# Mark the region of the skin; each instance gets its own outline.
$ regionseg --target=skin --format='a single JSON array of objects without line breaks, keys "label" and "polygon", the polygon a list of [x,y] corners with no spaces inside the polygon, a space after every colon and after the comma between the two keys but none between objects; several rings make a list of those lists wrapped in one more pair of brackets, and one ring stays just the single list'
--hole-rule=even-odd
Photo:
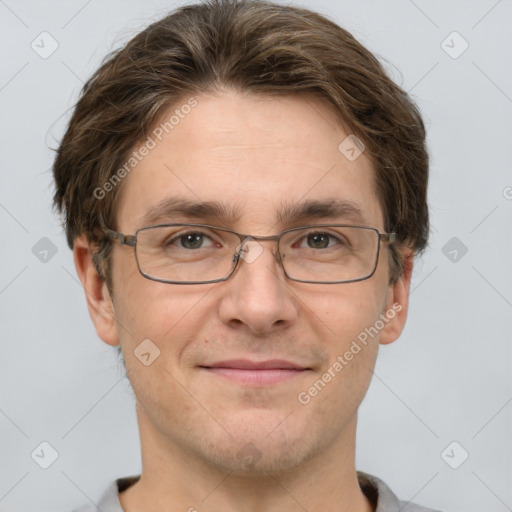
[{"label": "skin", "polygon": [[[376,274],[364,281],[334,285],[297,283],[286,278],[275,257],[273,242],[261,242],[262,253],[252,264],[244,261],[229,280],[217,284],[177,285],[154,282],[139,275],[132,248],[113,244],[113,299],[91,263],[91,249],[84,238],[79,238],[74,249],[76,267],[85,290],[90,314],[100,338],[109,345],[121,345],[130,382],[135,392],[142,451],[142,475],[140,481],[119,495],[124,510],[240,512],[306,511],[369,511],[374,509],[359,488],[355,468],[355,439],[358,408],[367,390],[380,344],[392,343],[402,332],[406,319],[412,264],[412,251],[402,249],[407,269],[395,285],[389,285],[387,244],[382,244]],[[124,178],[115,229],[133,235],[147,209],[166,197],[174,196],[203,201],[215,200],[241,208],[241,214],[229,228],[259,236],[273,234],[294,225],[283,225],[274,217],[284,198],[291,203],[309,199],[345,198],[360,204],[367,224],[384,232],[383,214],[374,190],[372,165],[364,153],[352,163],[339,152],[338,145],[347,137],[330,108],[319,100],[295,96],[267,97],[225,90],[217,94],[197,96],[198,105]],[[290,360],[311,368],[290,380],[265,387],[249,387],[203,371],[198,365],[233,358]],[[375,323],[396,302],[403,308],[306,406],[297,400],[297,394],[309,388],[344,353],[361,331]],[[134,355],[134,349],[148,337],[162,352],[150,366],[144,366]],[[257,454],[255,464],[249,468],[238,452],[244,447]],[[219,219],[204,219],[204,223],[219,224]],[[325,223],[341,222],[345,219],[325,219]]]}]

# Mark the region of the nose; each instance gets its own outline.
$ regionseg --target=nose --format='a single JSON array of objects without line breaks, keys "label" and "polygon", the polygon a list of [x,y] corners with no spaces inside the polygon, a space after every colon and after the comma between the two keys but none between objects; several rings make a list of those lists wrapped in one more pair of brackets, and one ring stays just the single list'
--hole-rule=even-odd
[{"label": "nose", "polygon": [[233,328],[244,330],[258,336],[262,336],[290,326],[298,318],[298,302],[290,288],[282,268],[275,253],[276,247],[275,243],[270,241],[260,242],[249,240],[243,247],[238,266],[235,272],[224,284],[224,289],[219,310],[220,317],[223,323]]}]

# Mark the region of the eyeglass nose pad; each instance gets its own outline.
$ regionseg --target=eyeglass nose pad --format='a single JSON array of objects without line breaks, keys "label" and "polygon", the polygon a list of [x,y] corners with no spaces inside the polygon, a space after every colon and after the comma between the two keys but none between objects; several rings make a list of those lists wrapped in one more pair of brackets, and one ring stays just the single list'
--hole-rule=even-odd
[{"label": "eyeglass nose pad", "polygon": [[263,248],[261,244],[252,237],[246,237],[237,247],[235,252],[235,256],[233,262],[238,261],[241,257],[248,263],[254,262],[263,252]]},{"label": "eyeglass nose pad", "polygon": [[247,239],[244,239],[243,241],[239,243],[235,249],[235,250],[232,261],[233,265],[238,263],[243,252],[245,250],[244,247],[245,244]]}]

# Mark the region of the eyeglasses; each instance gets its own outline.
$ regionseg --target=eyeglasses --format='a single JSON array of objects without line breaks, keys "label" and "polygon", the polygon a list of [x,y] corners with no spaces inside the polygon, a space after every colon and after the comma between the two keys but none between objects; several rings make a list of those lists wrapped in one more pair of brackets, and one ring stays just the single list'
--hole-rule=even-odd
[{"label": "eyeglasses", "polygon": [[375,228],[364,226],[322,224],[291,228],[272,236],[253,236],[239,233],[222,227],[200,224],[171,224],[144,226],[131,235],[127,235],[108,229],[103,230],[109,238],[134,248],[137,265],[141,274],[152,281],[175,284],[204,284],[225,281],[234,273],[242,259],[251,264],[264,251],[258,241],[272,240],[277,242],[276,256],[287,278],[298,282],[332,284],[353,282],[368,279],[374,274],[378,261],[381,242],[393,243],[396,239],[395,233],[381,233]]}]

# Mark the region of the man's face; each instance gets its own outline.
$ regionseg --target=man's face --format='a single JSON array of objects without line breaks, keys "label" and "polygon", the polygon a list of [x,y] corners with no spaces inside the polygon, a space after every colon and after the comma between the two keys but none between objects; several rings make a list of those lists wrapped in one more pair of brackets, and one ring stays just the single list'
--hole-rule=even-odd
[{"label": "man's face", "polygon": [[[113,253],[113,281],[116,334],[109,342],[114,343],[117,336],[123,351],[127,371],[138,402],[139,421],[145,435],[157,439],[160,447],[183,450],[190,456],[228,470],[242,471],[250,460],[255,469],[269,470],[288,469],[315,456],[334,444],[346,442],[354,433],[357,409],[367,389],[377,353],[379,336],[368,337],[366,346],[359,342],[360,350],[337,371],[331,370],[331,379],[316,394],[307,392],[351,347],[363,329],[373,326],[397,299],[388,283],[388,250],[383,243],[375,275],[364,281],[342,284],[313,284],[287,280],[275,256],[275,242],[265,241],[260,243],[263,251],[253,262],[242,260],[236,272],[227,281],[211,284],[189,285],[166,284],[146,279],[139,273],[132,249],[115,243]],[[150,152],[123,181],[116,228],[122,233],[131,234],[144,225],[144,218],[149,209],[165,199],[179,198],[194,202],[217,202],[240,213],[234,219],[176,216],[161,218],[157,222],[193,222],[218,225],[253,235],[272,235],[288,228],[314,223],[364,224],[384,231],[383,216],[375,193],[372,166],[364,153],[351,162],[337,148],[348,135],[340,129],[331,110],[319,101],[297,97],[260,97],[227,92],[219,95],[196,96],[197,104]],[[213,363],[229,360],[265,361],[286,360],[306,370],[290,372],[276,382],[244,382],[242,377],[212,370]],[[344,216],[279,220],[277,213],[285,206],[336,199],[356,203],[364,215],[360,222]],[[133,353],[144,339],[149,339],[160,349],[160,355],[147,367]]]}]

